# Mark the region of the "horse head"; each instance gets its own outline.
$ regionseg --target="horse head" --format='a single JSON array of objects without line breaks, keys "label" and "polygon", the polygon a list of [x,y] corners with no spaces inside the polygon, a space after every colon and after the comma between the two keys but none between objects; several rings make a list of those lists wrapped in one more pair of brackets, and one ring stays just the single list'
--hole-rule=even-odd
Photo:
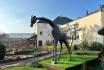
[{"label": "horse head", "polygon": [[31,16],[31,25],[29,26],[33,27],[33,24],[35,24],[37,20],[36,16]]}]

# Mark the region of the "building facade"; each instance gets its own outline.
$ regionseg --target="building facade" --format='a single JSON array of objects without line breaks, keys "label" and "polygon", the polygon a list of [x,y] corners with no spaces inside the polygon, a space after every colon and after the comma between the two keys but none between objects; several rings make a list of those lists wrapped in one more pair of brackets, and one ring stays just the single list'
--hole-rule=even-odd
[{"label": "building facade", "polygon": [[47,42],[52,41],[52,37],[51,33],[52,29],[50,25],[45,22],[37,22],[39,23],[34,26],[35,27],[36,27],[35,33],[37,34],[37,45],[40,46],[44,46]]},{"label": "building facade", "polygon": [[100,7],[100,9],[96,11],[89,13],[87,13],[87,15],[83,17],[77,19],[67,24],[62,25],[61,28],[68,28],[73,26],[77,26],[77,28],[83,28],[83,30],[79,31],[78,33],[79,37],[78,35],[79,38],[78,39],[74,41],[74,43],[78,43],[85,39],[89,41],[96,41],[102,43],[104,43],[103,37],[101,36],[97,33],[100,28],[102,28],[103,25],[104,27],[104,6]]}]

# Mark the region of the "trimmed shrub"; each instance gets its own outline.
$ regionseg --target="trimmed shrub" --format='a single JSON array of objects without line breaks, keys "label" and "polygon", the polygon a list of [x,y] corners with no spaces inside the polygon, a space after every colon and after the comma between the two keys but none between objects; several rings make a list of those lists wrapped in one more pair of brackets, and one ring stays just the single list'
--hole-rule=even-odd
[{"label": "trimmed shrub", "polygon": [[78,46],[79,47],[76,43],[74,46],[73,44],[73,50],[79,50]]},{"label": "trimmed shrub", "polygon": [[52,46],[52,41],[46,41],[46,44],[44,45],[48,46]]},{"label": "trimmed shrub", "polygon": [[39,68],[40,66],[41,65],[37,62],[39,61],[35,61],[33,60],[30,65],[32,67]]},{"label": "trimmed shrub", "polygon": [[6,52],[6,47],[2,44],[0,44],[0,60],[3,60],[5,56]]},{"label": "trimmed shrub", "polygon": [[90,45],[89,49],[92,50],[96,50],[101,51],[101,49],[103,46],[101,43],[97,42],[91,42]]}]

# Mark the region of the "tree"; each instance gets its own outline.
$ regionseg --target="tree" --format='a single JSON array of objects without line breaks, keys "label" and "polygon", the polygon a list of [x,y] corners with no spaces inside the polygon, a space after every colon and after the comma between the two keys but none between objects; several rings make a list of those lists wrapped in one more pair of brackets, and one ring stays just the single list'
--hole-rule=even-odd
[{"label": "tree", "polygon": [[[0,43],[0,60],[3,60],[5,56],[6,52],[6,47],[2,44]],[[8,38],[8,35],[4,33],[2,34],[0,34],[0,40],[1,42],[6,38]]]},{"label": "tree", "polygon": [[103,46],[104,45],[98,42],[94,41],[95,42],[91,42],[90,45],[89,49],[92,50],[96,50],[101,51],[101,49]]},{"label": "tree", "polygon": [[4,34],[0,34],[0,38],[8,38],[9,36],[7,34],[3,33]]},{"label": "tree", "polygon": [[0,44],[0,60],[3,60],[5,56],[6,52],[6,47],[2,44]]}]

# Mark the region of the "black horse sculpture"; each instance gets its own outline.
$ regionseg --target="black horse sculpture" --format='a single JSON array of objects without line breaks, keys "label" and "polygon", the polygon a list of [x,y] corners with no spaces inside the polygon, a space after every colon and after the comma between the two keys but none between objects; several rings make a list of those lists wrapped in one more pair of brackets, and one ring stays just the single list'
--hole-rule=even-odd
[{"label": "black horse sculpture", "polygon": [[57,59],[57,44],[59,40],[60,43],[61,48],[62,47],[62,43],[64,43],[66,46],[68,50],[68,52],[70,55],[70,61],[71,59],[71,52],[70,51],[71,47],[70,49],[69,45],[67,41],[67,37],[65,33],[61,31],[57,25],[55,24],[49,19],[42,17],[31,16],[31,26],[32,28],[34,23],[35,24],[37,20],[41,20],[47,22],[48,22],[48,23],[52,28],[52,35],[54,39],[53,43],[54,41],[53,45],[54,43],[53,52],[53,64],[56,64],[57,62],[56,63]]}]

